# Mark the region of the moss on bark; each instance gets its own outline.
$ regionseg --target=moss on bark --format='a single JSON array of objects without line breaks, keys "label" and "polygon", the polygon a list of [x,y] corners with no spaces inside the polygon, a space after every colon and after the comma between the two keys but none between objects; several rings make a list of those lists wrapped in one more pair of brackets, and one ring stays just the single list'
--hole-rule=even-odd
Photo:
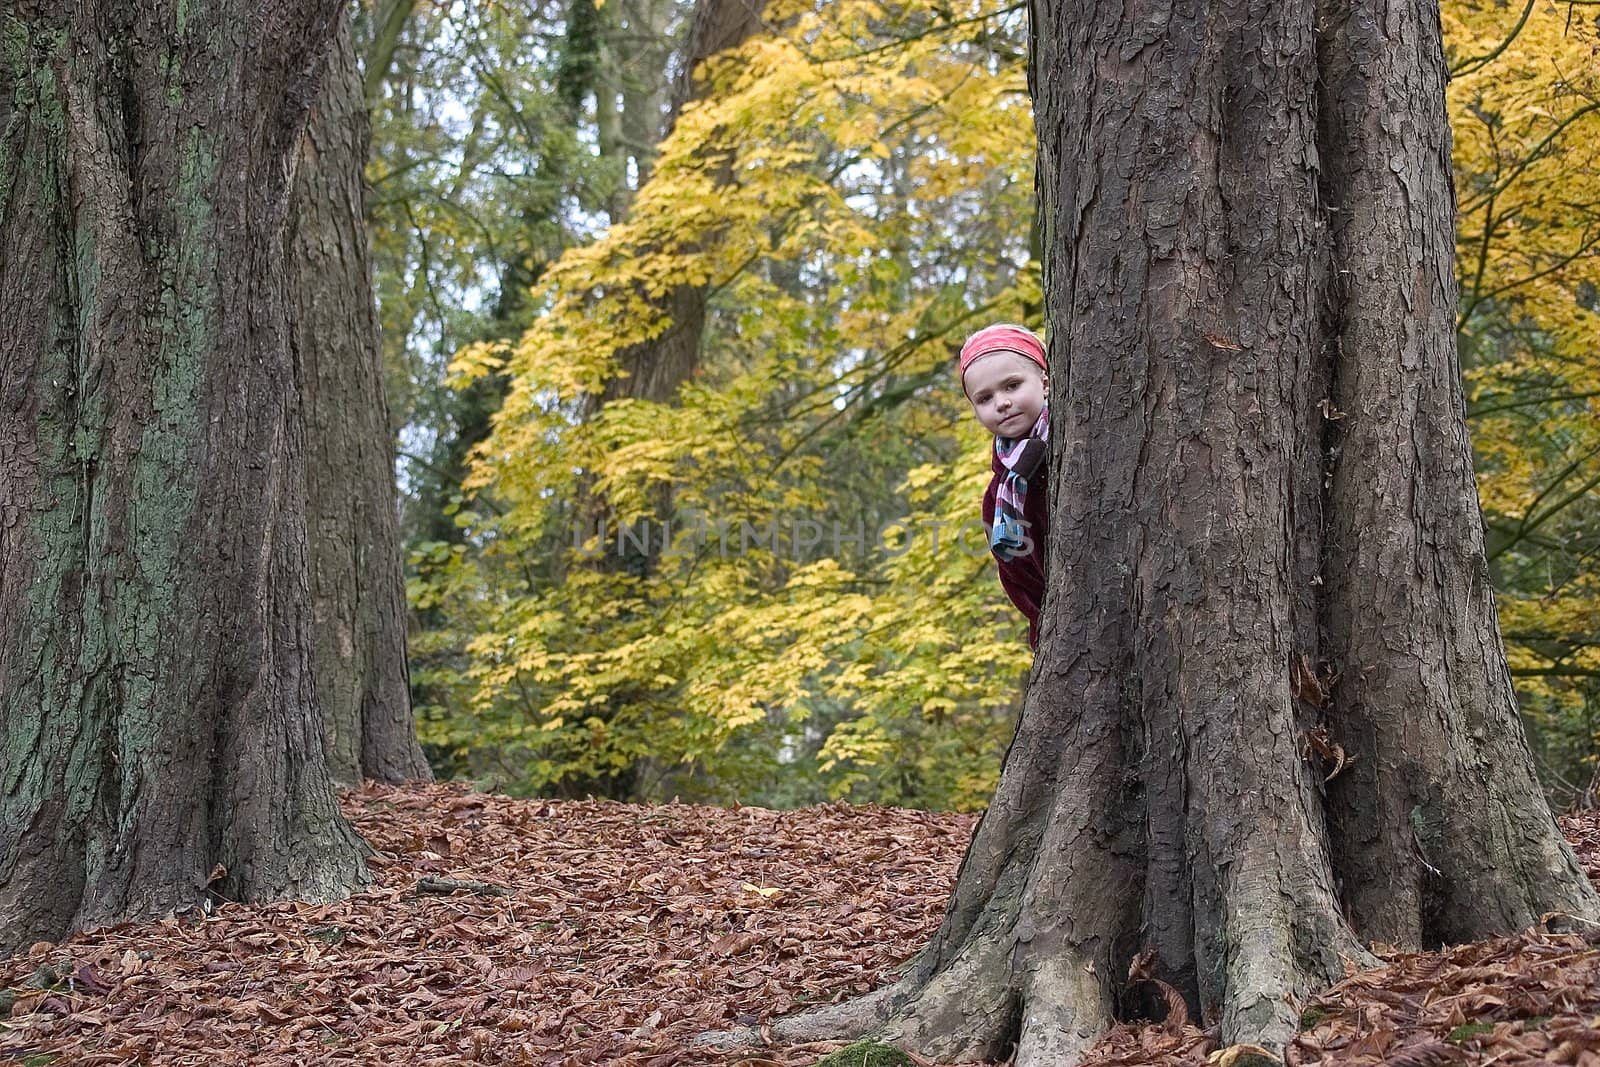
[{"label": "moss on bark", "polygon": [[863,1040],[851,1044],[820,1059],[814,1067],[915,1067],[914,1061],[903,1052],[891,1046],[868,1040]]}]

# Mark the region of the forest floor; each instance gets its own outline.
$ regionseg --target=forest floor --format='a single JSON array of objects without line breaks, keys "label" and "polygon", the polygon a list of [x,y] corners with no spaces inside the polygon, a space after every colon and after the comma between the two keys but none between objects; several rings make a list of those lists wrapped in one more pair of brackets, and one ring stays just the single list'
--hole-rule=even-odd
[{"label": "forest floor", "polygon": [[[348,901],[328,904],[217,905],[209,915],[100,929],[0,962],[1,1062],[28,1065],[142,1063],[170,1065],[451,1064],[787,1067],[813,1063],[834,1045],[716,1051],[692,1044],[702,1030],[754,1025],[824,998],[865,991],[891,977],[936,927],[975,817],[834,804],[799,810],[514,800],[445,785],[399,788],[371,786],[345,795],[345,809],[375,851],[373,885]],[[1288,1056],[1292,1064],[1600,1063],[1600,935],[1532,933],[1438,953],[1389,955],[1384,970],[1355,974],[1306,1009],[1306,1029]],[[1112,1030],[1093,1061],[1097,1066],[1203,1063],[1216,1046],[1206,1033],[1176,1019]],[[1600,873],[1600,818],[1592,814],[1563,821],[1592,877]]]}]

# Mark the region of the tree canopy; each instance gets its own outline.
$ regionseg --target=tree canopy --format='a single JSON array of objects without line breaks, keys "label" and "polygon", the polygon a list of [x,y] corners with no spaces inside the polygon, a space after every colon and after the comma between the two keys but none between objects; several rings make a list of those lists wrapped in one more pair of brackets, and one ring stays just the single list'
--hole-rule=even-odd
[{"label": "tree canopy", "polygon": [[[1016,686],[989,682],[990,671],[1020,679],[1026,649],[990,635],[1017,631],[991,590],[982,537],[957,538],[982,484],[982,443],[961,416],[947,367],[952,344],[984,314],[1020,318],[1037,309],[1038,266],[1031,252],[1031,144],[1019,9],[975,6],[961,17],[835,4],[822,16],[772,10],[786,34],[757,38],[707,71],[710,93],[682,113],[628,219],[552,266],[533,295],[542,312],[520,337],[468,346],[454,361],[458,382],[506,372],[513,383],[468,484],[494,505],[464,514],[467,542],[418,554],[434,580],[414,586],[420,605],[442,595],[476,607],[466,681],[479,715],[453,721],[450,739],[469,746],[476,730],[528,753],[534,787],[621,773],[647,757],[752,782],[768,777],[784,739],[843,791],[895,764],[876,796],[979,804]],[[603,390],[617,352],[668,328],[649,301],[683,279],[713,288],[704,356],[692,381],[670,402],[625,401],[585,420],[584,399]],[[578,529],[570,503],[585,481],[603,488],[616,511],[608,536],[643,533],[651,486],[670,485],[677,513],[669,551],[652,574],[619,576],[583,566],[598,530]],[[484,567],[520,569],[522,585],[509,597]],[[709,180],[714,158],[727,181]]]}]

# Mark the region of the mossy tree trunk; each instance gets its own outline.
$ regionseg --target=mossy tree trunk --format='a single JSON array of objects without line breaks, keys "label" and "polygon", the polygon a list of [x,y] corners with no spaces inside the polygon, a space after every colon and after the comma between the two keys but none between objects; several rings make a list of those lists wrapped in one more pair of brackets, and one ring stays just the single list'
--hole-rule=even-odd
[{"label": "mossy tree trunk", "polygon": [[[1043,633],[1022,717],[995,796],[972,841],[941,929],[901,981],[866,998],[779,1022],[774,1033],[790,1039],[870,1030],[940,1061],[1014,1057],[1018,1067],[1069,1063],[1113,1020],[1133,958],[1141,952],[1226,1039],[1280,1048],[1293,1034],[1301,1005],[1377,939],[1409,947],[1504,934],[1557,912],[1595,919],[1598,902],[1542,801],[1519,723],[1487,579],[1455,347],[1454,217],[1438,6],[1424,0],[1172,1],[1119,6],[1037,0],[1031,75],[1039,129],[1041,205],[1047,224],[1053,458],[1050,582]],[[1355,760],[1334,780],[1319,747]]]},{"label": "mossy tree trunk", "polygon": [[294,159],[340,0],[177,0],[42,2],[10,6],[0,18],[0,460],[0,950],[105,921],[191,909],[210,893],[236,899],[340,897],[365,880],[361,843],[338,812],[326,772],[312,673],[300,393],[290,348],[284,234]]},{"label": "mossy tree trunk", "polygon": [[351,37],[349,14],[345,10],[325,57],[320,89],[300,149],[290,217],[292,317],[290,337],[302,386],[306,416],[308,525],[316,685],[324,721],[328,770],[336,782],[353,785],[365,777],[390,782],[429,777],[429,770],[416,739],[406,660],[406,607],[393,478],[393,451],[364,219],[368,119]]}]

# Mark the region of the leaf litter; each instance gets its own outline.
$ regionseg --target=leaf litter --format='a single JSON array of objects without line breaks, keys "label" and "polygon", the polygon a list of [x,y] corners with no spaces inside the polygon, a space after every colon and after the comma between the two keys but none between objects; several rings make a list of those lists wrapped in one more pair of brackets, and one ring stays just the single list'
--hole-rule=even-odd
[{"label": "leaf litter", "polygon": [[[553,1067],[808,1066],[837,1044],[719,1050],[692,1043],[705,1030],[752,1026],[817,1003],[865,992],[891,979],[936,928],[976,817],[838,804],[795,810],[511,799],[442,783],[396,787],[372,784],[343,796],[345,811],[374,850],[372,886],[338,903],[218,904],[210,914],[99,928],[0,962],[0,1061],[19,1064],[312,1065],[480,1063]],[[1286,1053],[1288,1064],[1571,1064],[1600,1067],[1600,929],[1567,930],[1553,917],[1546,929],[1434,953],[1383,953],[1386,967],[1352,975],[1304,1008],[1303,1032]],[[1169,1019],[1113,1027],[1088,1062],[1099,1067],[1196,1064],[1218,1055],[1214,1034],[1191,1023],[1174,992],[1164,990]],[[1591,813],[1562,821],[1592,879],[1600,875],[1600,816]]]}]

